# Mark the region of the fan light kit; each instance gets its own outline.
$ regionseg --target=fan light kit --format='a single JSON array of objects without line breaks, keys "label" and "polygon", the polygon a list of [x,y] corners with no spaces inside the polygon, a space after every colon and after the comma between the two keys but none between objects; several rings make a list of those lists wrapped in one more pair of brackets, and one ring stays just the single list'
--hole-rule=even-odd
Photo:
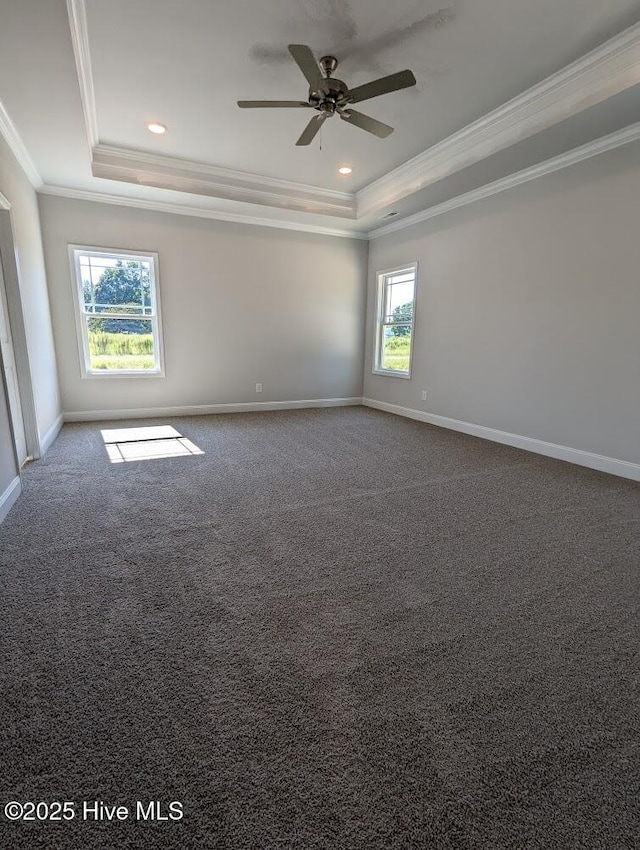
[{"label": "fan light kit", "polygon": [[343,175],[348,175],[352,173],[352,168],[347,166],[343,166],[338,169],[339,173]]},{"label": "fan light kit", "polygon": [[342,81],[331,76],[338,66],[338,60],[332,56],[324,56],[317,62],[310,48],[306,45],[290,44],[288,50],[305,77],[309,85],[308,101],[237,101],[240,108],[311,108],[320,113],[312,118],[296,143],[297,146],[308,146],[320,129],[325,120],[337,114],[342,120],[383,139],[391,134],[394,128],[351,108],[353,104],[415,85],[416,80],[411,70],[404,70],[351,89]]},{"label": "fan light kit", "polygon": [[149,131],[155,134],[164,134],[167,129],[165,125],[157,122],[152,122],[147,125]]}]

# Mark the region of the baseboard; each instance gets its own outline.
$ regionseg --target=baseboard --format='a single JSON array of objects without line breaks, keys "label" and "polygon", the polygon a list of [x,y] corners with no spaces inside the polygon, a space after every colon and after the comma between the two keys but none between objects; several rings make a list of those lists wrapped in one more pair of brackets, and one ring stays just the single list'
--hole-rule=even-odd
[{"label": "baseboard", "polygon": [[255,402],[166,407],[64,412],[64,422],[111,420],[143,418],[155,418],[167,416],[194,416],[227,413],[250,412],[302,409],[362,405],[362,398],[358,397],[346,398],[313,399],[285,401]]},{"label": "baseboard", "polygon": [[60,414],[40,440],[40,448],[41,456],[44,456],[57,437],[64,421],[63,414]]},{"label": "baseboard", "polygon": [[1,524],[21,494],[21,480],[17,475],[11,482],[4,492],[0,496],[0,522]]},{"label": "baseboard", "polygon": [[640,482],[640,464],[633,463],[581,450],[462,421],[414,409],[387,403],[363,397],[362,404],[366,406],[481,438],[590,468]]}]

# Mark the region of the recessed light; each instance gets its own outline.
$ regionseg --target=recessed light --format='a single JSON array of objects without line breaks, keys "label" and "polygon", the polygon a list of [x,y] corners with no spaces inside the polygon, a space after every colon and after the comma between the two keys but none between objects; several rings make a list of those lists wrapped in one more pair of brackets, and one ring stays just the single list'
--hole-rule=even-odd
[{"label": "recessed light", "polygon": [[155,122],[147,124],[149,131],[155,134],[165,134],[167,127],[163,124]]},{"label": "recessed light", "polygon": [[347,166],[343,166],[338,169],[339,173],[343,175],[347,175],[352,173],[352,168]]}]

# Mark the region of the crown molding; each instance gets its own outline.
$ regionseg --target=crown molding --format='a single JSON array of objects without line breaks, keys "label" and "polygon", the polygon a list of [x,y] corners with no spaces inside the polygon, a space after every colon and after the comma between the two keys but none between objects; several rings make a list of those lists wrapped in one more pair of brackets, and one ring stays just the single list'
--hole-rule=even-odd
[{"label": "crown molding", "polygon": [[256,183],[274,190],[280,190],[305,196],[310,193],[325,198],[348,202],[355,201],[355,194],[337,190],[331,190],[307,184],[241,171],[160,154],[154,154],[139,150],[104,144],[98,144],[94,152],[97,159],[110,158],[116,159],[123,157],[132,162],[139,163],[142,168],[151,168],[164,169],[205,176],[213,181],[246,182]]},{"label": "crown molding", "polygon": [[[99,143],[85,0],[66,0],[93,173],[97,177],[176,191],[352,220],[374,215],[436,182],[572,116],[640,82],[640,23],[636,24],[553,75],[354,193],[340,192],[226,168]],[[572,164],[574,153],[581,159],[600,153],[597,142],[571,152],[370,232],[374,238],[407,227]],[[350,231],[282,224],[258,217],[228,215],[181,205],[162,205],[162,209],[186,214],[325,233],[352,236]],[[90,192],[92,199],[115,203],[114,197]],[[18,157],[25,170],[25,156],[31,162],[21,142],[22,154]],[[30,176],[37,175],[36,187],[43,185],[32,162]],[[126,198],[127,206],[141,206],[145,203]]]},{"label": "crown molding", "polygon": [[183,215],[242,224],[311,233],[327,236],[365,240],[369,238],[367,233],[320,226],[299,222],[291,222],[201,208],[163,201],[154,201],[85,190],[48,185],[42,185],[39,190],[39,194],[103,203],[170,214]]},{"label": "crown molding", "polygon": [[380,211],[439,180],[488,157],[640,82],[640,23],[638,23],[530,89],[418,155],[357,192],[357,216],[361,217]]},{"label": "crown molding", "polygon": [[640,122],[632,125],[555,157],[451,199],[400,220],[368,232],[369,239],[378,238],[439,216],[563,169],[630,143],[640,140]]},{"label": "crown molding", "polygon": [[43,185],[42,179],[30,155],[10,117],[1,101],[0,102],[0,134],[4,139],[33,187],[37,190]]},{"label": "crown molding", "polygon": [[87,22],[86,8],[84,0],[67,0],[67,7],[73,50],[75,59],[88,144],[91,151],[98,143],[98,124],[92,73]]},{"label": "crown molding", "polygon": [[[632,125],[555,157],[424,210],[400,220],[368,232],[343,230],[296,222],[287,222],[240,214],[225,212],[162,201],[154,201],[57,186],[44,185],[39,188],[39,194],[110,204],[165,213],[190,216],[230,222],[363,240],[379,238],[434,218],[574,165],[599,155],[640,140],[640,122]],[[4,199],[0,194],[0,208]]]},{"label": "crown molding", "polygon": [[94,176],[160,188],[312,213],[352,219],[356,218],[355,195],[258,175],[136,150],[100,144],[94,148],[92,158],[92,172]]}]

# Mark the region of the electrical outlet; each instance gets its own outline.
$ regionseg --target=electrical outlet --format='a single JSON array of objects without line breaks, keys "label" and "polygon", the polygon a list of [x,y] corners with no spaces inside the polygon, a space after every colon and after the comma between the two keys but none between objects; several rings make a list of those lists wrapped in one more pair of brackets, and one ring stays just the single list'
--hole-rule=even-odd
[{"label": "electrical outlet", "polygon": [[422,392],[421,396],[423,401],[426,401],[427,397],[427,392],[426,390],[422,390]]},{"label": "electrical outlet", "polygon": [[255,392],[258,393],[262,393],[263,389],[263,387],[262,383],[256,383],[255,386]]}]

